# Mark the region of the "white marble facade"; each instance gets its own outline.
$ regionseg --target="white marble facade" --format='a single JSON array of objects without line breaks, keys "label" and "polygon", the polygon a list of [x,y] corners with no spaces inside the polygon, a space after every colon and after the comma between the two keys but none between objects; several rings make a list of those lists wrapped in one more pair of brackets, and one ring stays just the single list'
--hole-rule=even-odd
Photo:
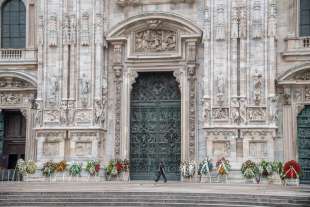
[{"label": "white marble facade", "polygon": [[[26,111],[28,127],[26,150],[26,157],[41,163],[51,159],[58,160],[78,160],[99,159],[105,162],[113,158],[129,158],[129,103],[131,87],[140,71],[173,71],[181,89],[182,103],[182,160],[201,160],[207,156],[216,159],[225,155],[232,163],[233,169],[239,169],[242,162],[248,159],[256,160],[265,159],[271,160],[296,159],[298,154],[296,144],[296,116],[305,104],[310,102],[310,77],[304,74],[310,70],[310,47],[302,44],[304,39],[298,37],[298,0],[77,0],[24,0],[27,10],[27,51],[36,51],[33,64],[26,60],[4,64],[5,60],[0,60],[0,82],[9,76],[28,83],[29,100],[35,96],[35,103],[21,102],[18,94],[25,92],[17,87],[8,90],[0,83],[0,108],[19,108]],[[160,30],[165,40],[165,44],[150,47],[145,34]],[[240,61],[240,75],[238,79],[238,54],[237,41],[240,37],[239,57]],[[238,80],[240,84],[240,96],[237,91]],[[8,98],[11,94],[14,98]]]}]

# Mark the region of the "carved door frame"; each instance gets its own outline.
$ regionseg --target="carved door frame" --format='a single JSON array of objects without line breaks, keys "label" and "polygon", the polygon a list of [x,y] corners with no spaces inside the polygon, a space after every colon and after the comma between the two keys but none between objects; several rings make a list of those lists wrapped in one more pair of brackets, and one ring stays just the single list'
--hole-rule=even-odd
[{"label": "carved door frame", "polygon": [[[114,81],[115,99],[115,128],[114,135],[115,139],[114,154],[114,158],[125,158],[129,159],[130,153],[130,136],[130,95],[133,84],[138,76],[138,72],[155,72],[172,71],[179,85],[181,94],[181,160],[197,160],[197,154],[196,127],[198,122],[196,114],[196,101],[197,93],[196,89],[197,51],[197,46],[201,40],[202,32],[199,28],[189,21],[181,17],[175,15],[163,13],[149,13],[130,18],[111,31],[106,38],[110,45],[109,54],[110,70],[114,72],[113,83]],[[171,52],[164,51],[155,53],[136,54],[134,36],[137,31],[150,30],[156,30],[156,24],[161,24],[167,26],[169,31],[177,31],[175,38],[175,42],[176,46],[175,51]],[[137,25],[139,28],[135,30]]]},{"label": "carved door frame", "polygon": [[298,160],[299,156],[297,140],[298,139],[297,130],[298,126],[297,121],[299,113],[304,109],[306,105],[310,105],[310,63],[308,62],[303,64],[295,66],[287,71],[279,77],[277,81],[278,85],[278,91],[282,97],[283,111],[283,141],[284,159],[285,161],[295,159],[293,160]]},{"label": "carved door frame", "polygon": [[0,86],[0,112],[3,110],[19,110],[26,120],[26,133],[25,156],[25,160],[36,160],[36,142],[34,136],[34,109],[33,111],[32,106],[36,93],[36,81],[34,78],[19,72],[0,72],[0,81],[4,84]]}]

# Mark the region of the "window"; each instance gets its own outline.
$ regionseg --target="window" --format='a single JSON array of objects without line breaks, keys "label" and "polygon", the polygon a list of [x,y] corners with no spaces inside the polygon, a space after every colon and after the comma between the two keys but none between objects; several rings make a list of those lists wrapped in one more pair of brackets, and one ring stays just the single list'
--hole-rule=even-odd
[{"label": "window", "polygon": [[20,0],[8,0],[3,4],[1,12],[1,47],[4,48],[25,48],[26,42],[26,11],[24,3]]},{"label": "window", "polygon": [[300,36],[310,36],[310,1],[308,0],[300,0]]}]

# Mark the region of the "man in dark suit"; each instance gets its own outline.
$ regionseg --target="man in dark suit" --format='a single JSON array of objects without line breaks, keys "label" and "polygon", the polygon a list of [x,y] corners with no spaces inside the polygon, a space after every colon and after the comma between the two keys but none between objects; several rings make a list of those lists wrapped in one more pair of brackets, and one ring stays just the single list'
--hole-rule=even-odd
[{"label": "man in dark suit", "polygon": [[157,177],[155,180],[155,182],[159,182],[157,181],[159,180],[161,176],[163,176],[165,184],[167,181],[167,179],[165,173],[165,167],[163,161],[160,161],[158,172]]}]

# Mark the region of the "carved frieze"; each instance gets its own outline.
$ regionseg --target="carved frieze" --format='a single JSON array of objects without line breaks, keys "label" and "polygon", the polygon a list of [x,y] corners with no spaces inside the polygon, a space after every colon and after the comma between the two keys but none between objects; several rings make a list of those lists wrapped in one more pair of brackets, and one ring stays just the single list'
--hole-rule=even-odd
[{"label": "carved frieze", "polygon": [[266,108],[264,107],[248,107],[247,110],[247,119],[250,121],[265,121],[266,119]]},{"label": "carved frieze", "polygon": [[275,130],[265,129],[245,129],[241,131],[241,135],[244,139],[245,138],[256,140],[261,140],[271,138],[275,136]]},{"label": "carved frieze", "polygon": [[31,106],[34,96],[34,94],[32,93],[28,93],[9,91],[2,91],[4,92],[0,92],[0,105],[16,105]]},{"label": "carved frieze", "polygon": [[174,31],[165,30],[161,29],[148,29],[143,31],[137,32],[135,34],[135,52],[138,53],[145,53],[150,52],[148,53],[167,52],[176,51],[177,43],[176,41],[177,37],[177,33]]},{"label": "carved frieze", "polygon": [[227,121],[229,118],[229,108],[213,108],[212,111],[212,118],[215,120],[222,121],[220,120]]},{"label": "carved frieze", "polygon": [[227,139],[233,137],[235,137],[237,133],[236,130],[230,129],[208,129],[206,133],[208,134],[206,135],[214,138]]}]

